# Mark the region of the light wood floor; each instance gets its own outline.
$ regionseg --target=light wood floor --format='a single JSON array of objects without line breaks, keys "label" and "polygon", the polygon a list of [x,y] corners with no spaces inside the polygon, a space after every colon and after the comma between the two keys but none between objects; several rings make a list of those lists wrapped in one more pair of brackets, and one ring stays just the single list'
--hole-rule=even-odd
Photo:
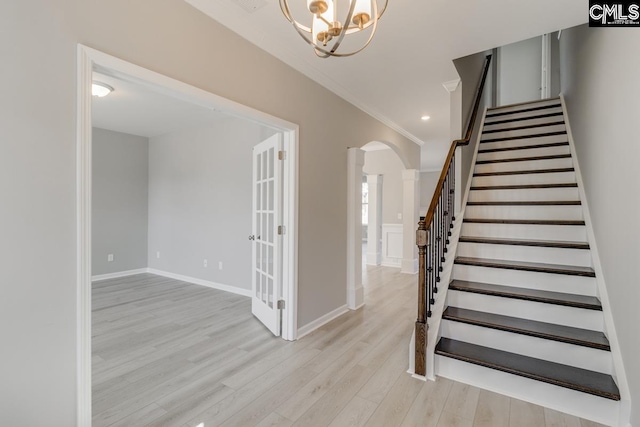
[{"label": "light wood floor", "polygon": [[205,427],[230,426],[338,426],[435,426],[585,427],[598,425],[571,416],[445,379],[426,383],[412,378],[406,373],[409,341],[415,316],[415,276],[401,274],[393,268],[371,267],[365,271],[366,305],[363,309],[348,313],[296,342],[288,342],[273,337],[250,313],[250,300],[244,297],[148,274],[97,282],[93,286],[93,426],[196,426],[203,422]]}]

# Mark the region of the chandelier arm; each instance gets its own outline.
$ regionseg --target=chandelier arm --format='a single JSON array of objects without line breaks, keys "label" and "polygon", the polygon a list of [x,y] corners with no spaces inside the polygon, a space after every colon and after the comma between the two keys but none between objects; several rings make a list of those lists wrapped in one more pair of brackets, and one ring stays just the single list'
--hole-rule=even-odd
[{"label": "chandelier arm", "polygon": [[[341,31],[337,41],[333,45],[331,49],[332,54],[336,52],[344,38],[346,34],[348,26],[351,22],[354,10],[355,10],[356,1],[351,1],[349,11],[343,25],[343,30]],[[373,4],[377,3],[377,0],[371,0]]]},{"label": "chandelier arm", "polygon": [[[354,55],[360,52],[366,48],[371,42],[376,31],[377,27],[378,19],[373,20],[373,27],[371,32],[366,43],[363,46],[356,50],[352,52],[348,53],[338,53],[334,52],[330,53],[331,56],[340,57],[346,57]],[[377,7],[377,2],[373,1],[374,7],[374,12],[376,11]]]}]

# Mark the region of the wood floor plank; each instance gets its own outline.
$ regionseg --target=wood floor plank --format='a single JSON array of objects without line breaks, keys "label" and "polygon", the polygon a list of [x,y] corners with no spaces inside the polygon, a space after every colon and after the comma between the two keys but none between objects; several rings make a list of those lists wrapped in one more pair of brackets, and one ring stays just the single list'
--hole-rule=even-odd
[{"label": "wood floor plank", "polygon": [[474,418],[473,427],[509,427],[511,399],[509,397],[485,390],[481,390],[479,395],[478,402]]},{"label": "wood floor plank", "polygon": [[480,393],[480,388],[457,382],[453,384],[443,411],[444,411],[459,415],[466,419],[473,420],[475,415],[476,410]]},{"label": "wood floor plank", "polygon": [[293,422],[282,416],[274,412],[272,412],[259,423],[255,427],[289,427],[293,425]]},{"label": "wood floor plank", "polygon": [[372,415],[378,405],[365,399],[363,399],[356,395],[352,398],[338,415],[334,419],[328,427],[362,427]]},{"label": "wood floor plank", "polygon": [[380,427],[397,426],[401,424],[416,398],[424,383],[420,380],[413,378],[408,375],[401,375],[379,405],[374,413],[365,425],[368,427]]},{"label": "wood floor plank", "polygon": [[545,425],[545,421],[544,408],[540,406],[512,398],[510,408],[510,427],[537,427]]},{"label": "wood floor plank", "polygon": [[459,414],[446,411],[443,411],[440,416],[438,422],[437,427],[473,427],[473,421],[469,419],[464,417]]},{"label": "wood floor plank", "polygon": [[401,427],[436,427],[441,414],[449,395],[453,382],[445,378],[437,378],[437,381],[426,381],[408,412],[403,421]]},{"label": "wood floor plank", "polygon": [[580,420],[576,417],[547,408],[544,408],[545,421],[546,427],[582,427]]}]

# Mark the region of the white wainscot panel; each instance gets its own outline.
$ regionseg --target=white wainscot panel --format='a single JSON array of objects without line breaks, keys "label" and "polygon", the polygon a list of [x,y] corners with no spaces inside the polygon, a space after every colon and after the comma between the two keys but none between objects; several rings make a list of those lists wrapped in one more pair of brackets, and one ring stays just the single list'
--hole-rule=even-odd
[{"label": "white wainscot panel", "polygon": [[382,266],[401,267],[403,240],[403,224],[382,224]]}]

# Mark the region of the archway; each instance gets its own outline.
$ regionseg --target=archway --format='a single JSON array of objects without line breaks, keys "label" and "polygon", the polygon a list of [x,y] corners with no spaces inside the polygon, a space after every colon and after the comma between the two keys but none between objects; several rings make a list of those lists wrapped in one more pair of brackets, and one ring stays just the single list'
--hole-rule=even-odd
[{"label": "archway", "polygon": [[[347,266],[348,275],[347,286],[347,302],[350,309],[356,309],[362,306],[364,302],[362,283],[362,185],[365,160],[365,149],[375,147],[392,150],[402,163],[401,179],[402,183],[402,206],[400,214],[402,222],[396,228],[395,245],[401,245],[401,256],[397,261],[402,273],[417,274],[418,258],[414,238],[419,216],[419,170],[414,168],[415,162],[409,160],[404,152],[393,144],[383,141],[369,141],[360,148],[349,148],[348,153],[348,235]],[[374,250],[368,257],[373,261],[384,257],[378,257]],[[371,237],[377,242],[378,234],[376,229]],[[381,185],[380,181],[376,179],[376,186]],[[378,227],[378,223],[373,226]]]}]

